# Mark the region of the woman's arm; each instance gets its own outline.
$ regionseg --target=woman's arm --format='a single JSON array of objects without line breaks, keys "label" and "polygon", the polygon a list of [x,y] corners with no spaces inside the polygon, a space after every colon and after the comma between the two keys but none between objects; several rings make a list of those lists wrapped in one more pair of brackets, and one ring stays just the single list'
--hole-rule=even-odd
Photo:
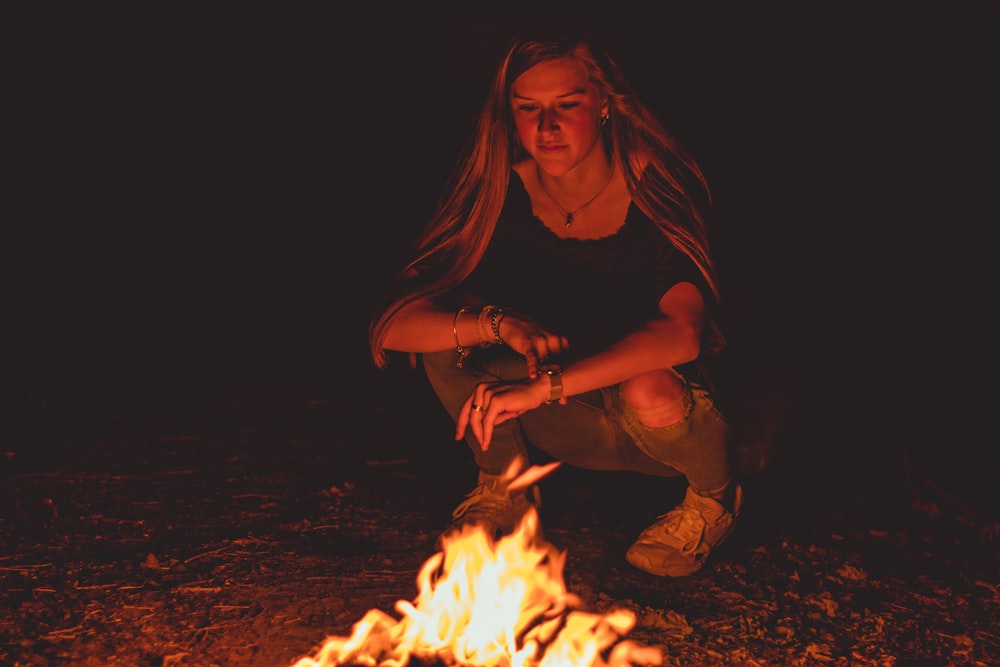
[{"label": "woman's arm", "polygon": [[476,346],[482,343],[494,343],[498,333],[509,347],[525,357],[528,376],[534,378],[541,359],[568,349],[569,341],[524,315],[516,312],[503,313],[497,321],[497,330],[493,332],[492,322],[485,321],[480,298],[465,294],[466,308],[446,311],[426,298],[405,306],[394,318],[387,333],[385,347],[391,350],[413,353],[431,352]]},{"label": "woman's arm", "polygon": [[[661,316],[648,322],[605,350],[574,362],[562,370],[563,398],[619,383],[649,371],[670,368],[696,359],[700,353],[700,341],[706,304],[700,292],[692,283],[682,282],[671,287],[659,301]],[[548,400],[551,388],[549,375],[541,374],[521,381],[480,384],[463,406],[457,422],[456,439],[464,437],[466,427],[471,427],[484,449],[488,448],[494,426],[538,407]],[[487,407],[485,413],[471,411],[474,404]]]},{"label": "woman's arm", "polygon": [[457,310],[445,310],[435,305],[428,299],[421,299],[406,306],[397,313],[387,331],[385,348],[396,351],[415,353],[434,352],[477,345],[482,342],[476,324],[477,309],[456,317]]},{"label": "woman's arm", "polygon": [[664,294],[658,305],[663,316],[647,322],[641,327],[606,349],[586,358],[578,360],[564,369],[562,374],[564,395],[569,396],[612,385],[652,370],[670,368],[696,359],[699,355],[705,308],[704,300],[699,290],[691,282],[682,282],[673,286]]}]

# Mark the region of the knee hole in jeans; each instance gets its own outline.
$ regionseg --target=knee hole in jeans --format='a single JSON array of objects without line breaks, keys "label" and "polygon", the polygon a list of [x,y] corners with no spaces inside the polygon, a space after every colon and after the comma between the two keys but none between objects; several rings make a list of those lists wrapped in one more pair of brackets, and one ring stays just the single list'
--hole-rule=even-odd
[{"label": "knee hole in jeans", "polygon": [[686,383],[678,374],[671,370],[655,370],[629,379],[622,383],[621,390],[622,399],[632,410],[643,425],[652,428],[660,428],[676,424],[686,417],[690,403]]}]

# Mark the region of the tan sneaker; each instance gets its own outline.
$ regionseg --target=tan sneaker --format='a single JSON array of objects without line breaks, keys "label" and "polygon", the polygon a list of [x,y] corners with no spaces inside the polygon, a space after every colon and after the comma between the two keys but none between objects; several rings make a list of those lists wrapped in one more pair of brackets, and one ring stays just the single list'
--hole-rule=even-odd
[{"label": "tan sneaker", "polygon": [[530,507],[540,507],[540,492],[535,484],[514,493],[508,491],[509,478],[503,475],[488,475],[480,473],[477,485],[453,511],[453,522],[447,533],[465,526],[473,524],[481,525],[494,540],[513,531]]},{"label": "tan sneaker", "polygon": [[644,530],[626,554],[626,559],[635,567],[659,576],[683,576],[691,574],[701,568],[712,549],[721,544],[733,531],[742,502],[742,488],[737,484],[733,501],[733,512],[728,511],[719,501],[698,494],[689,487],[682,503],[669,512],[661,516],[658,521]]}]

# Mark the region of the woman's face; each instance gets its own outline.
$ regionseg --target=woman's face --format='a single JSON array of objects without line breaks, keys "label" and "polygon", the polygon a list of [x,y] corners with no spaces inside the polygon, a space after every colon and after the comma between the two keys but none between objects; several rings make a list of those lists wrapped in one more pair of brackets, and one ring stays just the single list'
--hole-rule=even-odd
[{"label": "woman's face", "polygon": [[565,57],[540,63],[527,70],[516,79],[511,89],[513,114],[520,141],[542,170],[553,176],[563,175],[581,163],[601,144],[601,117],[606,108],[598,88],[590,82],[585,65],[576,59]]}]

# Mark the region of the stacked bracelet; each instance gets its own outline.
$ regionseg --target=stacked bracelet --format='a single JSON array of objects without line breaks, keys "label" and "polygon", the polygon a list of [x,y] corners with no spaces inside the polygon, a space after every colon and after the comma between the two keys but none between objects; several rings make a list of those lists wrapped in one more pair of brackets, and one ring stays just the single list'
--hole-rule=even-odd
[{"label": "stacked bracelet", "polygon": [[487,305],[482,308],[477,318],[477,328],[483,347],[487,347],[494,344],[505,344],[499,333],[499,325],[504,313],[501,307],[493,305]]},{"label": "stacked bracelet", "polygon": [[488,347],[491,343],[492,336],[489,327],[489,310],[493,306],[485,306],[480,311],[476,320],[476,327],[481,347]]},{"label": "stacked bracelet", "polygon": [[465,358],[469,355],[469,351],[460,344],[457,326],[459,317],[463,314],[472,312],[474,310],[469,307],[461,307],[456,311],[453,322],[453,332],[455,340],[458,357],[456,365],[459,369],[463,368]]},{"label": "stacked bracelet", "polygon": [[[505,344],[499,333],[499,325],[504,313],[500,306],[488,305],[481,309],[476,319],[476,328],[480,341],[480,346],[484,348],[494,344]],[[463,306],[456,311],[453,321],[453,332],[458,359],[456,364],[458,368],[462,368],[465,360],[470,354],[468,348],[462,345],[459,339],[458,328],[458,322],[461,315],[474,312],[474,308]]]}]

